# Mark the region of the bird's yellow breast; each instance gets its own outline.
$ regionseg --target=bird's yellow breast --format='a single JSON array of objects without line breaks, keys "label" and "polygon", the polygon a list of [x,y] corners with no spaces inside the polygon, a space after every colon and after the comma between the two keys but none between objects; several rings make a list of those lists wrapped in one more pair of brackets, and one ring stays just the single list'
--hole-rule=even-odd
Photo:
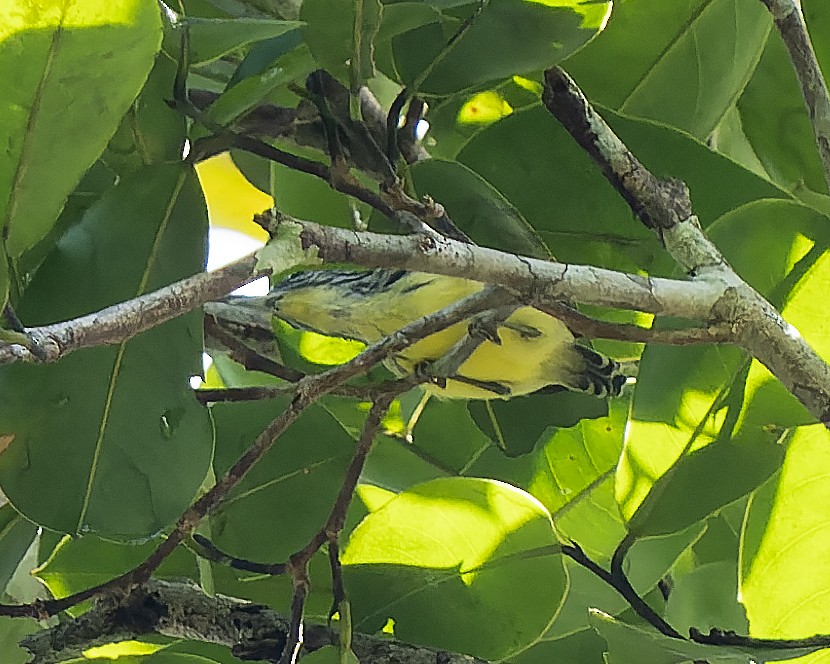
[{"label": "bird's yellow breast", "polygon": [[[326,284],[316,283],[307,287],[293,286],[280,295],[274,305],[279,316],[324,334],[351,338],[372,343],[427,314],[435,312],[482,289],[484,284],[470,280],[419,273],[404,273],[400,278],[372,285],[348,280]],[[456,398],[490,398],[528,393],[544,387],[577,370],[578,359],[573,352],[574,335],[558,320],[529,306],[516,310],[498,329],[499,344],[489,340],[484,340],[459,368],[458,375],[470,381],[448,380],[444,388],[430,384],[429,389],[438,395]],[[469,331],[469,319],[421,340],[387,362],[392,370],[402,375],[412,373],[418,365],[441,358]],[[509,394],[501,394],[477,385],[496,383],[508,388]]]}]

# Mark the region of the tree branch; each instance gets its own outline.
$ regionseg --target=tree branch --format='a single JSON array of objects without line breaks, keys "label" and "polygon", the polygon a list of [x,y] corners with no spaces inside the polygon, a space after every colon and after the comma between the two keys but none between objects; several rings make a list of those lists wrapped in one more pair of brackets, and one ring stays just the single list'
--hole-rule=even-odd
[{"label": "tree branch", "polygon": [[[115,641],[138,638],[146,634],[157,633],[180,639],[196,638],[230,647],[234,655],[248,659],[262,659],[281,652],[288,628],[288,619],[265,606],[249,603],[219,595],[207,596],[197,585],[151,580],[145,586],[136,589],[123,601],[110,597],[99,600],[93,608],[78,618],[66,621],[27,637],[22,644],[33,655],[35,664],[53,664],[74,657],[80,657],[87,648]],[[384,636],[376,637],[355,633],[352,642],[354,652],[362,664],[387,664],[392,661],[410,664],[485,664],[481,661],[466,655],[406,644]],[[304,650],[310,652],[338,642],[336,631],[322,624],[306,624],[304,630]]]},{"label": "tree branch", "polygon": [[69,321],[32,328],[26,330],[44,351],[44,358],[37,357],[17,346],[0,346],[0,366],[19,360],[53,362],[78,349],[121,343],[139,334],[222,296],[264,274],[256,271],[256,254],[250,254],[234,262],[211,272],[198,274],[136,298]]},{"label": "tree branch", "polygon": [[768,9],[789,53],[790,58],[798,79],[811,123],[822,164],[826,183],[830,191],[830,95],[812,46],[799,0],[761,0]]},{"label": "tree branch", "polygon": [[267,218],[265,224],[294,223],[299,225],[303,247],[316,249],[320,258],[327,263],[351,262],[369,268],[396,268],[473,279],[503,287],[520,294],[522,301],[533,302],[572,300],[581,303],[666,314],[696,320],[711,320],[724,293],[722,285],[715,282],[646,277],[590,266],[567,264],[530,258],[435,236],[407,236],[364,233],[302,221],[285,215],[276,216],[270,211],[260,215]]},{"label": "tree branch", "polygon": [[573,80],[560,67],[545,71],[544,104],[598,164],[603,173],[645,225],[656,233],[670,254],[692,277],[690,284],[709,284],[721,293],[707,317],[695,316],[690,317],[729,324],[734,332],[734,343],[749,351],[771,371],[808,409],[825,426],[830,427],[830,368],[790,324],[783,319],[773,306],[743,280],[728,264],[715,246],[705,235],[692,211],[687,188],[682,182],[657,178],[642,165],[591,106]]}]

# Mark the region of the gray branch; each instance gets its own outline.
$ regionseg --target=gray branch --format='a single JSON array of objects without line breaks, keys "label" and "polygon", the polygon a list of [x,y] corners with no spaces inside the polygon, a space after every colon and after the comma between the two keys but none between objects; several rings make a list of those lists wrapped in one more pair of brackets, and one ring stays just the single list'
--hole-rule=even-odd
[{"label": "gray branch", "polygon": [[[33,655],[33,664],[51,664],[82,656],[83,650],[110,642],[138,638],[149,633],[158,633],[175,638],[201,640],[228,646],[237,656],[247,659],[266,659],[277,660],[285,642],[289,622],[287,618],[266,607],[219,595],[207,596],[197,585],[152,580],[120,601],[111,596],[98,600],[93,608],[78,618],[66,621],[25,638],[21,645]],[[362,664],[477,664],[482,661],[466,655],[410,645],[392,639],[355,633],[352,640],[352,648]],[[338,642],[337,632],[321,624],[307,623],[304,627],[304,654]]]},{"label": "gray branch", "polygon": [[224,267],[211,272],[198,274],[144,295],[68,321],[27,329],[27,333],[37,342],[43,357],[36,357],[24,348],[14,344],[0,347],[0,365],[20,360],[53,362],[78,349],[121,343],[139,334],[198,307],[207,302],[223,296],[257,277],[255,254],[250,254]]},{"label": "gray branch", "polygon": [[768,9],[789,53],[790,59],[797,75],[808,112],[822,163],[826,183],[830,191],[830,97],[826,83],[821,71],[809,36],[799,0],[761,0]]},{"label": "gray branch", "polygon": [[544,104],[597,163],[605,176],[629,204],[642,223],[655,232],[674,259],[692,276],[690,284],[708,285],[720,293],[708,314],[692,316],[713,323],[728,324],[734,332],[733,342],[747,350],[767,367],[808,409],[824,425],[830,427],[830,368],[791,325],[786,322],[770,303],[744,281],[725,260],[718,249],[706,236],[692,210],[687,187],[682,182],[657,178],[641,164],[590,105],[574,81],[562,69],[554,68],[545,72],[546,83],[543,95]]}]

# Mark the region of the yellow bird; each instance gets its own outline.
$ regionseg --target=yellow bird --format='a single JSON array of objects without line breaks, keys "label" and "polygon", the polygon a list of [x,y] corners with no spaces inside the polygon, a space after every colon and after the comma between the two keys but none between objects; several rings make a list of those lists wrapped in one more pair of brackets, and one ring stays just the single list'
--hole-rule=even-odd
[{"label": "yellow bird", "polygon": [[[373,343],[427,314],[433,313],[485,287],[481,282],[445,276],[399,270],[378,269],[370,271],[308,271],[291,274],[264,296],[256,297],[233,296],[226,299],[228,303],[277,316],[295,327],[326,335]],[[430,391],[441,397],[477,399],[507,398],[532,392],[554,385],[599,396],[617,396],[626,380],[613,360],[576,341],[569,329],[559,320],[534,308],[525,306],[519,308],[499,325],[496,337],[482,341],[444,386],[428,385]],[[469,319],[418,341],[386,362],[391,371],[401,376],[411,374],[425,363],[441,358],[468,332]]]}]

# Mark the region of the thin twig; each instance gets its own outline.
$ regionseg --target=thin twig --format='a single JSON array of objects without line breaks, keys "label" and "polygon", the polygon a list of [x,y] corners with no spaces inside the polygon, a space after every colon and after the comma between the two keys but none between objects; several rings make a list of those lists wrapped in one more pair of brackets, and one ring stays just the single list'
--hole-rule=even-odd
[{"label": "thin twig", "polygon": [[352,500],[359,478],[382,422],[383,417],[394,398],[392,394],[377,400],[372,406],[365,422],[352,459],[347,469],[339,491],[325,524],[310,540],[305,546],[290,557],[288,567],[294,581],[294,591],[291,614],[291,629],[288,635],[288,641],[279,664],[294,664],[303,642],[302,627],[302,620],[305,603],[309,588],[308,567],[313,556],[321,549],[324,544],[328,543],[333,587],[333,602],[331,614],[335,612],[337,607],[345,598],[339,559],[339,536],[345,522],[347,511]]},{"label": "thin twig", "polygon": [[[78,349],[120,343],[176,317],[194,309],[207,302],[226,295],[233,290],[265,274],[256,272],[256,255],[250,254],[232,263],[209,273],[201,273],[166,286],[158,290],[69,321],[27,329],[27,333],[45,350],[45,361],[53,362]],[[0,347],[0,365],[19,360],[39,361],[37,357],[30,354],[22,354],[14,347]]]},{"label": "thin twig", "polygon": [[[610,573],[588,557],[575,542],[570,545],[562,545],[562,553],[587,569],[619,593],[639,616],[645,620],[663,634],[671,638],[682,639],[684,638],[661,617],[653,611],[631,586],[618,561],[616,565],[612,559],[612,568]],[[621,550],[618,548],[615,555]]]},{"label": "thin twig", "polygon": [[572,332],[589,339],[604,339],[630,342],[663,344],[668,345],[686,345],[720,343],[730,343],[734,338],[734,333],[731,327],[724,324],[701,327],[690,327],[679,329],[662,329],[646,328],[635,325],[598,320],[562,303],[539,303],[536,308],[562,321]]}]

